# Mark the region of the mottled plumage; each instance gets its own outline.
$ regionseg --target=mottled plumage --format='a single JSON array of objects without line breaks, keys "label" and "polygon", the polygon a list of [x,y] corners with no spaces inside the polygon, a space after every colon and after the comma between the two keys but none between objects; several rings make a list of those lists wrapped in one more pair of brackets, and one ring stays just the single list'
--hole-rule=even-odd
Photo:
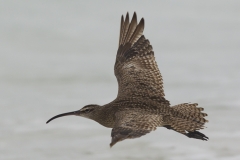
[{"label": "mottled plumage", "polygon": [[170,107],[169,101],[165,99],[164,94],[162,77],[158,68],[150,42],[143,36],[144,23],[144,19],[141,19],[139,23],[137,23],[137,17],[135,12],[130,23],[128,12],[124,21],[123,15],[121,19],[119,43],[114,70],[119,86],[117,98],[110,103],[102,106],[96,105],[88,105],[77,111],[58,115],[50,119],[47,123],[56,118],[68,115],[76,115],[88,118],[96,121],[106,127],[113,128],[111,134],[112,140],[110,146],[112,146],[118,142],[127,139],[140,137],[154,130],[158,127],[166,127],[189,137],[204,140],[208,140],[208,137],[196,130],[204,129],[204,124],[208,121],[204,118],[208,114],[200,112],[204,110],[202,108],[198,108],[196,103],[192,104],[185,103]]}]

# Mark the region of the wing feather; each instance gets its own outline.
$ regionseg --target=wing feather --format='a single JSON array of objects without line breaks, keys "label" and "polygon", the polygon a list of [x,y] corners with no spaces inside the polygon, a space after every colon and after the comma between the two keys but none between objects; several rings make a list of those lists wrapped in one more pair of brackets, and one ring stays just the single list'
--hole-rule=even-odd
[{"label": "wing feather", "polygon": [[130,24],[125,37],[124,36],[124,40],[123,44],[127,43],[128,41],[129,43],[129,40],[131,37],[137,26],[137,19],[136,14],[135,12],[133,16]]},{"label": "wing feather", "polygon": [[124,18],[122,14],[120,26],[120,30],[119,43],[119,47],[120,45],[122,40],[121,40],[123,32],[123,28],[124,24],[123,25],[124,21]]},{"label": "wing feather", "polygon": [[120,45],[125,43],[124,42],[124,41],[128,31],[129,25],[129,14],[127,13],[125,20],[122,27],[121,26],[122,29],[120,37],[121,41],[120,40]]},{"label": "wing feather", "polygon": [[143,32],[144,28],[144,19],[142,18],[135,30],[129,41],[132,45],[133,44],[139,39]]},{"label": "wing feather", "polygon": [[149,40],[145,39],[143,35],[144,25],[144,19],[142,18],[138,25],[137,21],[137,17],[135,12],[130,24],[128,22],[128,12],[125,20],[121,22],[121,28],[119,47],[117,54],[114,70],[115,74],[117,78],[119,87],[118,94],[118,99],[123,99],[127,97],[131,97],[136,98],[136,97],[149,98],[155,101],[169,105],[169,101],[164,98],[163,81],[154,56],[154,53],[150,44]]}]

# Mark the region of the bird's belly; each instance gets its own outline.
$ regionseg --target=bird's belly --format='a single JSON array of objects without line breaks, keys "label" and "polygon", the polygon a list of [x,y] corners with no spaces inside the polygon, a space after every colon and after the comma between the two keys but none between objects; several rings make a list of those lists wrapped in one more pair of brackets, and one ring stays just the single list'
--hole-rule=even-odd
[{"label": "bird's belly", "polygon": [[114,123],[110,122],[103,122],[105,123],[97,122],[100,124],[105,127],[109,128],[113,128],[114,127]]}]

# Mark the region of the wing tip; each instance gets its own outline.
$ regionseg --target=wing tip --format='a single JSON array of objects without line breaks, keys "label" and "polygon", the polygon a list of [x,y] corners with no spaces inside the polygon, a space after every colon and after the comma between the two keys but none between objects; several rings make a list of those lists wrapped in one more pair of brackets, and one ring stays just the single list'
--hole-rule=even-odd
[{"label": "wing tip", "polygon": [[141,18],[140,22],[138,23],[141,24],[142,23],[144,27],[145,23],[145,22],[144,18]]},{"label": "wing tip", "polygon": [[129,20],[129,13],[127,12],[125,19],[126,20],[124,21]]},{"label": "wing tip", "polygon": [[132,19],[136,19],[137,21],[137,15],[135,11],[132,18]]},{"label": "wing tip", "polygon": [[[137,16],[136,11],[134,11],[133,16],[130,23],[127,22],[129,22],[129,12],[126,13],[126,16],[124,20],[124,15],[122,15],[121,20],[120,35],[119,42],[119,46],[122,45],[127,44],[125,43],[131,42],[132,38],[133,39],[135,38],[133,37],[135,32],[137,28],[141,27],[143,29],[137,34],[141,34],[141,36],[144,29],[145,23],[144,18],[141,18],[140,22],[138,24],[137,20]],[[124,26],[128,23],[129,25],[128,27]],[[132,31],[128,31],[132,29],[133,29]]]}]

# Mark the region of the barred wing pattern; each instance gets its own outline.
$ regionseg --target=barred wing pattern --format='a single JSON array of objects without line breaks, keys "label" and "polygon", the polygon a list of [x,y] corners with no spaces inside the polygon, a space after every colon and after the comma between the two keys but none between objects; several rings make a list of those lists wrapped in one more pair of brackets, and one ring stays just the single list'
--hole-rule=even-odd
[{"label": "barred wing pattern", "polygon": [[118,91],[118,95],[117,99],[132,98],[140,97],[145,98],[149,98],[162,104],[170,105],[168,101],[164,97],[163,82],[162,77],[158,68],[157,64],[155,60],[154,53],[150,44],[149,40],[145,39],[145,38],[142,34],[144,27],[144,18],[137,25],[137,20],[136,13],[134,13],[131,23],[129,25],[129,17],[127,12],[125,22],[122,16],[121,22],[119,44],[119,48],[117,54],[115,66],[114,71],[117,78],[119,87]]}]

